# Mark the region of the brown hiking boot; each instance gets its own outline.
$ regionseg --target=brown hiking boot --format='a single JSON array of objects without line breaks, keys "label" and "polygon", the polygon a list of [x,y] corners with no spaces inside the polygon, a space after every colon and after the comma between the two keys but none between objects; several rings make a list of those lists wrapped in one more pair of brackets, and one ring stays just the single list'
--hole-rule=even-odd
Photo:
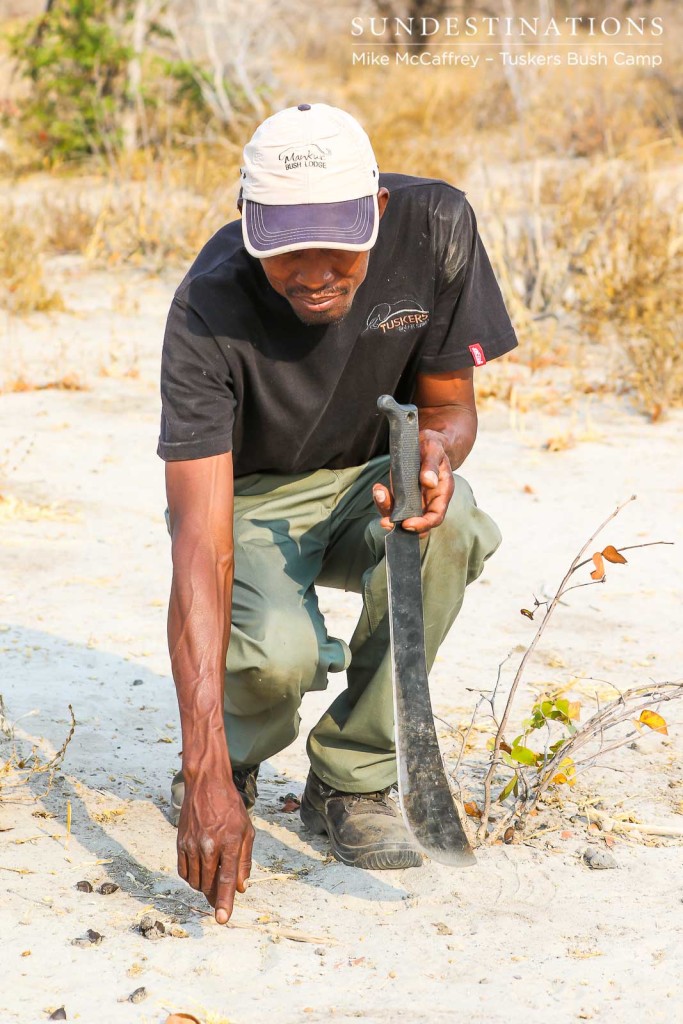
[{"label": "brown hiking boot", "polygon": [[358,794],[341,792],[329,787],[310,770],[299,813],[304,824],[310,831],[318,834],[327,833],[334,857],[344,864],[369,870],[403,869],[422,866],[422,856],[412,841],[405,827],[399,810],[389,795],[389,789],[371,793]]},{"label": "brown hiking boot", "polygon": [[[257,781],[260,765],[233,768],[233,779],[235,786],[239,793],[250,816],[252,814],[258,792]],[[179,771],[173,778],[171,786],[171,809],[169,813],[169,818],[173,826],[178,827],[181,809],[185,793],[185,785],[182,771]]]}]

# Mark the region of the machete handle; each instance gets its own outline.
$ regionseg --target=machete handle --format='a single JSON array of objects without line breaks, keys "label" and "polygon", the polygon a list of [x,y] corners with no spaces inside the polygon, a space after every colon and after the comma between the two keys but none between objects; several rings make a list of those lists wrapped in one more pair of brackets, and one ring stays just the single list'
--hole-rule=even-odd
[{"label": "machete handle", "polygon": [[419,480],[420,466],[419,432],[417,407],[412,404],[400,405],[391,395],[381,395],[377,401],[377,407],[388,419],[390,431],[389,443],[391,476],[391,484],[394,501],[394,506],[390,516],[392,522],[399,523],[409,518],[423,516],[423,510],[421,489]]}]

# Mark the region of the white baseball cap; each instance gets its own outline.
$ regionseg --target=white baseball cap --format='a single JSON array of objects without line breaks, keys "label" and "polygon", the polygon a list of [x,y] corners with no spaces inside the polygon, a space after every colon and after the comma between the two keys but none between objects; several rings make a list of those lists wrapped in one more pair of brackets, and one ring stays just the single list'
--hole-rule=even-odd
[{"label": "white baseball cap", "polygon": [[378,203],[379,171],[369,138],[358,122],[343,110],[319,103],[313,105],[302,103],[271,116],[258,127],[244,151],[241,172],[242,228],[245,247],[252,256],[261,258],[307,248],[331,248],[358,251],[369,250],[376,241],[379,223]]}]

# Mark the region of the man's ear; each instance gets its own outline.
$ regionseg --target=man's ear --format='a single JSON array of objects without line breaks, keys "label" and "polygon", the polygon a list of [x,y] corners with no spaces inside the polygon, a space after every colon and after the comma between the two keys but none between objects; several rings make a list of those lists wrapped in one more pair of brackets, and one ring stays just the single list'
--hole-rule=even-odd
[{"label": "man's ear", "polygon": [[377,198],[380,220],[383,215],[390,197],[389,189],[382,187],[378,191]]}]

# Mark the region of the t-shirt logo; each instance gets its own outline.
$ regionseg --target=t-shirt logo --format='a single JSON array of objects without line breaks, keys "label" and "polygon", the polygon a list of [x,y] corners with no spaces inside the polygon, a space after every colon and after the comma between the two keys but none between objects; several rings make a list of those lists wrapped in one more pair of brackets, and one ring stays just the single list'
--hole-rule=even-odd
[{"label": "t-shirt logo", "polygon": [[367,318],[367,329],[378,330],[383,334],[394,332],[404,332],[425,326],[429,321],[430,313],[426,310],[413,298],[393,303],[380,303],[375,306]]},{"label": "t-shirt logo", "polygon": [[487,361],[483,351],[482,346],[478,343],[474,343],[468,346],[468,347],[473,359],[475,365],[477,366],[484,365]]}]

